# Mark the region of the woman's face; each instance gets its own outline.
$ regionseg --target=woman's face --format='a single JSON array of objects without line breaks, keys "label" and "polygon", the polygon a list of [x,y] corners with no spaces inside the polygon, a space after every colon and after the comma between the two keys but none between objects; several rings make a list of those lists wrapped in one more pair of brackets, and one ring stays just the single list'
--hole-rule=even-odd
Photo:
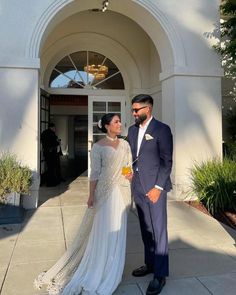
[{"label": "woman's face", "polygon": [[121,134],[121,129],[122,125],[120,119],[118,115],[115,115],[112,119],[109,125],[107,125],[107,129],[109,133],[112,133],[117,135]]}]

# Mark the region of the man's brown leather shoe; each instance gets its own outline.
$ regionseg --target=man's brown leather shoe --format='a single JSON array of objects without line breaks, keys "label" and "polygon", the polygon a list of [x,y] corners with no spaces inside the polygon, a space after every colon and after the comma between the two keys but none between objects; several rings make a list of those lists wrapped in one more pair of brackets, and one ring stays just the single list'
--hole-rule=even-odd
[{"label": "man's brown leather shoe", "polygon": [[147,265],[143,265],[145,266],[142,266],[134,270],[132,273],[133,276],[138,277],[146,276],[148,274],[153,273],[153,270],[152,269],[147,267]]}]

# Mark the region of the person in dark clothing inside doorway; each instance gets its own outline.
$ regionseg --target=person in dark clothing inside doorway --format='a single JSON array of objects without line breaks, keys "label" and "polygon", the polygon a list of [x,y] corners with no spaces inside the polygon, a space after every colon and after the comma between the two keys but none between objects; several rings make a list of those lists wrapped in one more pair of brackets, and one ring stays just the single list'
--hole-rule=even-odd
[{"label": "person in dark clothing inside doorway", "polygon": [[45,157],[46,166],[46,185],[49,186],[55,186],[57,185],[63,180],[61,176],[60,161],[61,150],[60,145],[60,141],[57,136],[56,134],[55,125],[54,123],[49,123],[49,128],[43,131],[41,135],[41,139],[44,157]]}]

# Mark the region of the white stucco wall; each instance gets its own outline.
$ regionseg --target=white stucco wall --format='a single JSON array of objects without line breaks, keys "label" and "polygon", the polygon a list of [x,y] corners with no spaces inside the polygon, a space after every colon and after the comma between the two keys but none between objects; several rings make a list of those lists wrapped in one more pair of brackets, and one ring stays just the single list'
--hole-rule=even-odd
[{"label": "white stucco wall", "polygon": [[13,69],[0,69],[0,80],[3,87],[1,87],[1,106],[0,113],[1,111],[0,120],[1,124],[0,135],[0,142],[1,150],[11,150],[18,153],[24,160],[27,164],[30,164],[33,170],[37,170],[37,155],[38,117],[38,74],[37,70]]},{"label": "white stucco wall", "polygon": [[32,185],[31,196],[28,203],[29,207],[37,206],[37,191],[39,183],[39,165],[38,122],[39,117],[38,116],[38,70],[28,69],[7,68],[1,69],[0,67],[0,85],[1,89],[0,100],[1,104],[0,113],[0,152],[10,152],[16,154],[19,160],[24,164],[28,165],[33,170],[34,181]]},{"label": "white stucco wall", "polygon": [[[199,67],[199,61],[201,60],[203,66],[206,60],[211,68],[217,68],[215,56],[209,48],[214,40],[206,37],[205,34],[213,31],[214,25],[218,20],[218,8],[219,0],[206,1],[204,0],[185,0],[179,1],[171,0],[167,1],[163,0],[136,1],[122,0],[117,1],[111,1],[109,9],[119,12],[134,20],[147,31],[148,35],[153,39],[155,45],[160,48],[161,44],[156,44],[158,37],[154,38],[153,34],[161,33],[157,31],[151,32],[158,27],[150,25],[154,18],[156,24],[157,23],[155,18],[151,14],[158,17],[155,6],[158,12],[162,13],[160,22],[168,21],[172,25],[169,27],[178,32],[178,35],[182,42],[185,51],[186,65],[195,69]],[[14,56],[18,58],[25,58],[28,51],[26,47],[30,45],[29,41],[41,18],[50,19],[50,12],[55,14],[56,8],[54,7],[63,8],[68,3],[63,16],[58,14],[57,19],[67,17],[68,13],[76,13],[75,7],[79,11],[100,6],[100,1],[87,1],[83,0],[77,1],[56,1],[44,0],[36,2],[33,4],[28,0],[21,0],[21,2],[14,0],[10,1],[6,0],[2,0],[0,10],[0,25],[6,29],[0,31],[1,43],[1,57],[6,57]],[[127,37],[125,24],[130,20],[125,20],[124,25],[117,23],[118,27],[123,27],[121,34]],[[46,30],[44,35],[46,36],[50,33],[50,29],[56,21],[44,30]],[[113,31],[113,25],[105,27],[108,33]],[[142,6],[147,6],[151,12],[145,11]],[[20,26],[24,28],[18,35]],[[144,17],[148,12],[150,17],[144,18]],[[89,31],[90,22],[86,25]],[[167,42],[163,35],[163,43]],[[167,27],[162,29],[168,31]],[[169,51],[171,47],[164,50]],[[160,54],[164,55],[160,49]],[[136,48],[134,52],[140,49]],[[179,11],[184,13],[176,13]],[[45,15],[47,11],[47,18]],[[147,25],[149,26],[146,30]]]},{"label": "white stucco wall", "polygon": [[194,162],[200,162],[217,156],[222,157],[222,144],[221,107],[221,98],[219,94],[221,85],[219,77],[217,82],[216,78],[206,77],[193,77],[179,76],[168,79],[171,81],[164,81],[162,91],[165,96],[169,98],[163,109],[163,116],[171,126],[174,137],[174,160],[173,175],[175,176],[173,180],[175,192],[175,195],[180,198],[184,196],[188,189],[188,185],[190,176],[190,169]]}]

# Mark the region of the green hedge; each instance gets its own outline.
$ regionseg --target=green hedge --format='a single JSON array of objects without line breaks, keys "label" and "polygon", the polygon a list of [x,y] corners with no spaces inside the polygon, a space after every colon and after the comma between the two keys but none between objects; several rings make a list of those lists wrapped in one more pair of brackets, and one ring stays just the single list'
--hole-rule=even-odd
[{"label": "green hedge", "polygon": [[219,159],[215,159],[204,162],[200,164],[195,163],[191,170],[191,183],[190,194],[197,196],[198,200],[204,204],[208,210],[213,215],[219,211],[232,210],[236,211],[236,162],[232,159],[227,159],[227,158],[222,161]]},{"label": "green hedge", "polygon": [[30,186],[32,182],[32,171],[26,166],[22,165],[15,155],[6,153],[5,153],[0,156],[0,202],[4,202],[6,194],[13,192],[14,192],[22,194],[28,194],[29,192]]}]

